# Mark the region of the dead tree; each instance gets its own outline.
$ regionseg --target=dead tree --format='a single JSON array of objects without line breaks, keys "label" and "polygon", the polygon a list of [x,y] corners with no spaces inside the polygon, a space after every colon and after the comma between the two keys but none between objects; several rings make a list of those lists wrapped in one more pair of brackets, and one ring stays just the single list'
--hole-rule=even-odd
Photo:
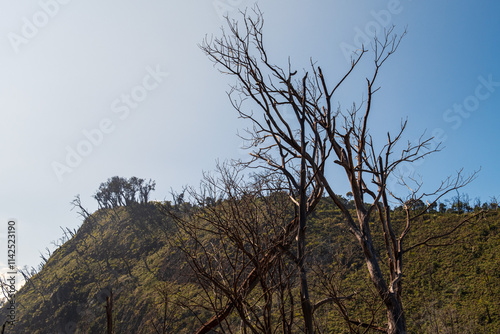
[{"label": "dead tree", "polygon": [[112,289],[109,290],[109,294],[110,295],[106,296],[106,303],[105,308],[106,312],[107,328],[107,333],[109,334],[113,334],[113,294]]},{"label": "dead tree", "polygon": [[[416,143],[409,142],[401,148],[402,136],[408,122],[403,121],[399,130],[394,134],[388,133],[384,145],[370,136],[369,125],[373,107],[373,98],[378,90],[377,81],[381,68],[397,49],[405,32],[400,36],[394,33],[394,28],[387,29],[381,38],[375,38],[372,43],[372,72],[367,76],[361,89],[366,99],[346,110],[334,107],[339,103],[338,90],[371,53],[364,47],[354,55],[350,66],[333,86],[321,68],[311,61],[311,69],[299,79],[289,60],[287,68],[281,68],[270,60],[263,41],[263,17],[257,6],[252,13],[242,12],[242,23],[228,20],[228,28],[219,38],[207,38],[200,47],[222,72],[235,78],[236,82],[228,94],[232,104],[242,118],[250,121],[252,127],[248,132],[248,146],[253,149],[249,166],[264,168],[272,172],[286,176],[299,200],[298,207],[302,208],[302,200],[308,182],[318,182],[318,189],[323,189],[343,213],[345,224],[363,253],[370,279],[378,294],[387,314],[387,325],[367,324],[374,329],[386,328],[387,333],[406,333],[406,324],[401,297],[402,287],[404,242],[413,225],[414,217],[408,216],[405,226],[400,231],[394,227],[389,199],[393,193],[388,188],[388,180],[397,170],[401,164],[412,163],[432,153],[440,150],[440,146],[431,146],[433,139],[421,137]],[[410,191],[409,200],[403,201],[410,206],[413,198],[422,197],[433,204],[444,195],[469,183],[475,176],[463,177],[460,172],[455,178],[443,183],[436,191],[429,194]],[[326,173],[325,168],[340,171],[348,181],[356,210],[350,211],[341,199],[336,181],[331,173]],[[384,249],[376,249],[373,232],[368,221],[378,213],[384,234],[380,236],[385,242]],[[383,269],[379,257],[383,253],[387,258],[387,268]],[[293,111],[291,119],[286,117],[283,112],[287,108]],[[296,179],[304,181],[308,174],[306,185]],[[259,112],[249,111],[256,106]],[[424,206],[423,213],[430,207]]]},{"label": "dead tree", "polygon": [[[217,176],[205,175],[200,191],[187,191],[197,206],[186,216],[178,212],[169,213],[175,220],[181,233],[177,244],[185,254],[208,304],[215,314],[196,331],[197,334],[207,333],[219,325],[230,331],[234,325],[228,319],[229,313],[236,312],[243,327],[252,332],[273,333],[279,328],[283,333],[291,333],[293,325],[297,320],[294,313],[295,304],[292,289],[296,286],[297,279],[302,292],[303,288],[303,273],[299,273],[300,269],[300,260],[290,248],[296,241],[300,224],[300,218],[296,206],[289,197],[287,180],[270,174],[255,176],[253,181],[244,181],[241,174],[241,167],[219,166]],[[320,198],[317,193],[310,197],[306,207],[305,217],[309,214],[308,210],[313,210]],[[213,205],[205,205],[207,196],[219,204]],[[305,294],[301,292],[301,305]],[[313,306],[310,306],[310,313],[312,318]]]}]

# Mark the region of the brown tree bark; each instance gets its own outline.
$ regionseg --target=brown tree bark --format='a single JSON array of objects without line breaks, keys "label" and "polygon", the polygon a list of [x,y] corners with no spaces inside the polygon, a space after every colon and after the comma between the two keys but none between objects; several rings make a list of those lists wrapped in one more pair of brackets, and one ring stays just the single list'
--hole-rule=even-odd
[{"label": "brown tree bark", "polygon": [[109,296],[106,296],[106,308],[105,306],[106,311],[107,329],[107,333],[109,334],[113,334],[113,293],[111,289],[110,288]]},{"label": "brown tree bark", "polygon": [[297,250],[299,271],[300,283],[300,291],[302,311],[304,318],[305,333],[310,334],[314,333],[313,322],[313,311],[309,293],[307,274],[305,263],[306,249],[306,234],[307,206],[307,196],[306,192],[307,188],[307,170],[305,154],[307,145],[305,135],[305,107],[306,87],[307,73],[303,78],[303,98],[301,102],[302,114],[299,120],[301,132],[300,140],[301,146],[300,174],[299,187],[299,224],[297,242]]},{"label": "brown tree bark", "polygon": [[[475,173],[466,178],[459,172],[456,177],[445,180],[434,192],[428,193],[421,191],[422,184],[410,177],[400,181],[408,186],[409,192],[405,197],[399,197],[390,190],[388,179],[401,164],[414,162],[440,150],[440,145],[430,147],[433,138],[422,138],[416,143],[410,143],[398,152],[394,152],[401,139],[408,123],[402,122],[400,130],[394,134],[387,133],[385,144],[375,143],[369,132],[369,120],[372,116],[374,94],[380,89],[376,85],[380,69],[397,49],[405,32],[400,36],[395,35],[394,28],[388,29],[380,39],[376,37],[373,42],[373,70],[363,83],[366,99],[346,111],[335,108],[337,90],[353,72],[368,51],[363,47],[355,54],[350,67],[331,89],[322,70],[311,61],[312,78],[308,80],[307,71],[301,82],[295,81],[296,71],[289,62],[287,69],[282,69],[270,61],[263,42],[263,15],[256,7],[253,16],[244,12],[242,26],[228,20],[229,34],[223,33],[222,37],[208,40],[200,47],[208,57],[226,73],[238,79],[229,94],[238,94],[240,99],[231,98],[231,103],[242,118],[250,121],[253,125],[248,146],[254,149],[251,154],[253,159],[249,164],[286,176],[291,188],[299,193],[297,205],[299,209],[298,254],[301,282],[301,295],[306,331],[312,333],[310,317],[310,299],[307,289],[307,277],[304,263],[305,231],[306,218],[302,214],[305,210],[305,193],[310,185],[321,193],[325,191],[344,215],[344,222],[362,251],[370,279],[386,309],[387,317],[387,334],[406,333],[406,324],[402,300],[402,289],[404,241],[411,229],[412,222],[446,194],[467,184],[475,178]],[[340,168],[349,184],[354,201],[355,211],[350,210],[337,192],[337,180],[324,172],[327,165],[331,168]],[[377,213],[383,232],[379,237],[385,241],[380,254],[385,252],[387,267],[385,271],[381,269],[369,222]],[[405,226],[398,230],[393,226],[388,196],[400,202],[408,213]],[[428,204],[416,214],[410,214],[412,206],[425,198]],[[284,117],[282,107],[292,108],[295,117],[291,120]],[[261,112],[257,117],[254,108],[245,109],[246,99],[256,104]],[[377,330],[383,326],[373,325]]]}]

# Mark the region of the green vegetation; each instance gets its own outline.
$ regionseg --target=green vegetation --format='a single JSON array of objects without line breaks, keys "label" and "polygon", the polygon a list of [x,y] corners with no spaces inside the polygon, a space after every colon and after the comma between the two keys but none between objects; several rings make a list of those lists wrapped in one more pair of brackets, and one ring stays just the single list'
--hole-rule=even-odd
[{"label": "green vegetation", "polygon": [[[118,207],[111,209],[101,209],[88,217],[73,237],[53,253],[40,271],[33,276],[17,294],[18,322],[15,328],[6,327],[6,333],[106,333],[106,298],[112,290],[114,298],[113,312],[115,333],[190,333],[214,314],[184,254],[179,248],[179,230],[174,220],[163,212],[167,210],[185,218],[190,216],[199,209],[186,203],[179,203],[175,206],[167,202]],[[500,213],[495,209],[482,214],[483,218],[464,225],[451,238],[441,241],[446,247],[425,247],[416,249],[405,255],[407,275],[403,278],[404,292],[403,299],[410,333],[498,333],[500,329],[500,261],[497,252],[500,247]],[[383,325],[384,309],[366,278],[362,254],[349,242],[352,237],[342,223],[342,216],[329,199],[324,198],[310,217],[308,228],[308,244],[310,263],[312,298],[315,303],[328,291],[327,281],[336,289],[338,296],[349,296],[341,303],[352,319],[373,319],[374,323]],[[411,244],[456,223],[464,216],[453,212],[439,213],[435,212],[421,216],[407,242]],[[338,304],[330,303],[322,306],[315,315],[325,333],[349,333]],[[290,291],[298,301],[298,284],[295,278]],[[239,323],[237,314],[233,314],[226,325]],[[5,322],[5,307],[0,314],[0,321]],[[199,236],[205,242],[212,237],[208,234]],[[292,331],[300,334],[301,330],[298,324]],[[211,207],[225,205],[219,202]],[[297,308],[295,316],[301,318]],[[374,232],[378,225],[374,222]]]}]

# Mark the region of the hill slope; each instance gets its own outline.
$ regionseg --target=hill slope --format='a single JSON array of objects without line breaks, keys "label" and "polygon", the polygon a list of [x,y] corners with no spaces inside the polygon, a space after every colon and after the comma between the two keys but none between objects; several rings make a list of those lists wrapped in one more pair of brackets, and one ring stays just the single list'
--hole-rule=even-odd
[{"label": "hill slope", "polygon": [[[199,299],[199,288],[182,253],[172,243],[176,229],[172,220],[160,212],[163,205],[157,203],[102,210],[95,213],[84,222],[74,237],[54,252],[43,268],[16,294],[18,324],[13,328],[7,328],[5,333],[106,333],[106,300],[113,294],[113,320],[116,333],[189,333],[213,314],[206,308],[193,306]],[[404,280],[404,298],[410,333],[497,333],[500,329],[500,257],[497,253],[500,248],[500,212],[492,211],[484,214],[484,218],[474,225],[468,225],[456,233],[454,243],[447,247],[417,249],[406,255],[407,274]],[[370,288],[364,282],[366,274],[360,253],[348,243],[350,235],[343,229],[339,213],[328,200],[324,200],[309,221],[308,238],[312,256],[325,271],[338,279],[337,285],[344,295],[355,294],[354,298],[346,303],[352,310],[352,316],[363,318],[376,309]],[[459,218],[456,214],[427,214],[412,233],[410,243],[451,224]],[[328,308],[329,332],[348,333],[338,312],[332,306]],[[4,323],[6,312],[5,306],[0,313],[0,321]],[[312,291],[320,291],[320,287],[312,283]],[[384,319],[378,310],[374,319]],[[332,261],[338,265],[328,265]]]},{"label": "hill slope", "polygon": [[[178,265],[179,258],[168,244],[168,235],[172,227],[168,219],[153,205],[131,207],[101,210],[95,213],[84,222],[74,237],[55,251],[44,266],[16,295],[18,323],[9,333],[106,333],[106,299],[112,290],[114,299],[113,308],[114,326],[116,333],[155,333],[154,327],[161,325],[161,310],[162,292],[167,288],[175,289],[177,282],[170,268],[176,268],[175,273],[180,277],[184,276],[182,266]],[[188,323],[181,323],[182,327],[189,328]],[[1,315],[3,324],[5,309]]]}]

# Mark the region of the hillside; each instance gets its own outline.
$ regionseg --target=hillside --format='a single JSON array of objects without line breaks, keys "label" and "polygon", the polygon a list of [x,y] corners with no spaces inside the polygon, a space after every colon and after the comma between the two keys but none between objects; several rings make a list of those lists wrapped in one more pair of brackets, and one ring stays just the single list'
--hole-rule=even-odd
[{"label": "hillside", "polygon": [[[116,333],[189,333],[213,315],[209,306],[202,306],[206,301],[185,257],[178,247],[177,229],[173,219],[161,212],[170,204],[145,204],[99,210],[86,219],[75,235],[52,254],[43,268],[17,294],[18,322],[15,328],[6,328],[6,333],[106,333],[106,300],[112,290],[114,328]],[[404,278],[405,304],[409,329],[413,333],[497,333],[500,329],[500,258],[497,253],[500,248],[500,212],[489,211],[476,223],[467,225],[454,235],[453,244],[447,247],[419,248],[406,255],[407,274]],[[325,199],[320,204],[309,222],[308,234],[312,275],[319,280],[312,280],[313,298],[319,299],[324,288],[320,278],[327,276],[341,295],[354,296],[344,303],[353,318],[365,319],[371,315],[376,322],[384,320],[370,286],[365,283],[366,274],[358,251],[347,243],[350,237],[341,224],[342,218],[329,200]],[[410,243],[448,226],[460,218],[454,213],[432,213],[424,216],[411,236]],[[317,316],[325,322],[322,326],[330,333],[348,333],[342,317],[333,304],[324,308]],[[5,322],[6,307],[0,313],[0,321]],[[290,292],[295,293],[297,287],[291,287]],[[292,332],[301,333],[297,326]]]},{"label": "hillside", "polygon": [[[171,226],[165,216],[158,211],[154,205],[138,205],[133,208],[127,207],[100,210],[86,220],[72,239],[68,241],[53,253],[41,271],[35,275],[31,279],[17,294],[18,314],[18,323],[13,331],[5,330],[9,333],[106,333],[106,298],[112,290],[114,298],[113,309],[116,333],[155,333],[154,326],[160,326],[160,306],[164,289],[176,289],[176,284],[186,284],[185,280],[177,283],[179,277],[186,277],[175,250],[171,250],[168,241]],[[191,323],[179,321],[179,326],[188,329]]]}]

